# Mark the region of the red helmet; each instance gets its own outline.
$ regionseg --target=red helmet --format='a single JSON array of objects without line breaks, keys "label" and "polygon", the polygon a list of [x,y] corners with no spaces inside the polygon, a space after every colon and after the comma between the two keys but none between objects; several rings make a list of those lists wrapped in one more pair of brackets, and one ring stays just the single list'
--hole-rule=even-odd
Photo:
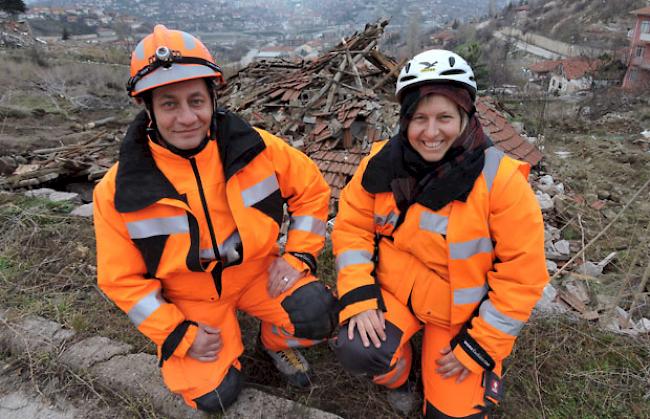
[{"label": "red helmet", "polygon": [[152,34],[146,36],[135,48],[131,57],[130,72],[131,76],[127,84],[127,90],[130,96],[136,96],[143,92],[162,86],[178,82],[200,78],[215,78],[219,83],[223,81],[222,70],[215,62],[207,48],[197,38],[183,31],[167,29],[164,25],[156,25]]}]

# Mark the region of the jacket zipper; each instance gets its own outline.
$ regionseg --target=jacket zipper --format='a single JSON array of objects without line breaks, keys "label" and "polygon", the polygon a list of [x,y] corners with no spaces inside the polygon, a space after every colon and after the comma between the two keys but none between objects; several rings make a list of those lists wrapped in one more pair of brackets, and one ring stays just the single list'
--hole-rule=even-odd
[{"label": "jacket zipper", "polygon": [[201,179],[196,161],[194,157],[190,157],[189,160],[198,185],[200,198],[208,227],[211,241],[214,253],[217,263],[212,273],[213,279],[218,296],[221,296],[222,287],[221,276],[222,271],[221,258],[218,248],[217,241],[211,218],[209,214],[208,207]]}]

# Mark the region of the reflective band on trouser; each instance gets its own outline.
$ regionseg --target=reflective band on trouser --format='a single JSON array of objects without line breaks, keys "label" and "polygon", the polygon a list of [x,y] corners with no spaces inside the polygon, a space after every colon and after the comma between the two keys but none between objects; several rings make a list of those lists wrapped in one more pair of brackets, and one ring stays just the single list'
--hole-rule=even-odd
[{"label": "reflective band on trouser", "polygon": [[[222,244],[218,244],[218,249],[221,256],[227,262],[231,262],[239,258],[241,255],[233,253],[241,243],[241,238],[238,231],[236,229]],[[200,249],[200,255],[201,259],[208,260],[214,260],[215,258],[214,250],[211,248]]]},{"label": "reflective band on trouser", "polygon": [[372,263],[372,254],[365,250],[349,250],[340,254],[336,259],[337,272],[341,270],[348,266],[358,264],[367,264]]},{"label": "reflective band on trouser", "polygon": [[156,236],[160,236],[181,233],[189,233],[189,225],[187,215],[182,215],[173,217],[157,218],[146,219],[138,221],[128,222],[126,223],[130,238],[133,239],[142,239]]},{"label": "reflective band on trouser", "polygon": [[160,85],[171,81],[194,78],[215,76],[215,71],[204,65],[184,65],[173,63],[168,69],[164,68],[161,68],[148,74],[136,83],[135,90],[139,91]]},{"label": "reflective band on trouser", "polygon": [[130,319],[137,327],[161,306],[165,303],[164,299],[162,297],[160,288],[145,296],[132,307],[127,314]]},{"label": "reflective band on trouser", "polygon": [[395,226],[399,217],[397,217],[399,216],[392,211],[387,215],[383,215],[375,214],[374,217],[374,223],[378,226],[390,225]]},{"label": "reflective band on trouser", "polygon": [[436,214],[429,212],[422,212],[420,218],[419,228],[424,230],[443,235],[447,234],[448,217]]},{"label": "reflective band on trouser", "polygon": [[483,170],[483,175],[485,179],[488,191],[490,191],[497,173],[500,163],[505,154],[500,150],[495,147],[489,147],[485,152],[485,160]]},{"label": "reflective band on trouser", "polygon": [[467,259],[477,254],[492,252],[493,248],[492,242],[490,238],[480,238],[478,239],[472,240],[464,242],[452,243],[449,244],[449,248],[450,258],[454,260],[463,259]]},{"label": "reflective band on trouser", "polygon": [[311,216],[292,216],[290,221],[289,230],[297,230],[309,232],[325,237],[326,226],[323,221]]},{"label": "reflective band on trouser", "polygon": [[485,285],[480,287],[467,288],[455,289],[453,293],[453,304],[457,305],[477,303],[481,301],[488,291],[488,287],[489,286]]},{"label": "reflective band on trouser", "polygon": [[404,358],[399,358],[396,363],[395,367],[390,372],[378,377],[374,377],[373,382],[377,384],[383,385],[389,388],[393,388],[392,387],[398,379],[401,379],[408,361]]},{"label": "reflective band on trouser", "polygon": [[484,321],[502,332],[513,336],[517,336],[524,325],[524,322],[507,316],[497,310],[488,298],[481,305],[479,311],[479,315]]},{"label": "reflective band on trouser", "polygon": [[261,201],[270,195],[274,192],[279,189],[279,185],[275,175],[270,175],[270,176],[258,183],[242,191],[242,196],[245,207],[250,207]]}]

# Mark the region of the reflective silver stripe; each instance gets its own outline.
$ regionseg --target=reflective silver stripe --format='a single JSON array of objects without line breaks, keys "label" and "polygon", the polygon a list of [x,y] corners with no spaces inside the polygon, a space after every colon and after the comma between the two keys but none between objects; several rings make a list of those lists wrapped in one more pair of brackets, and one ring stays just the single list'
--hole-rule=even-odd
[{"label": "reflective silver stripe", "polygon": [[467,259],[476,254],[490,252],[494,249],[490,238],[481,238],[464,242],[453,243],[449,243],[450,258],[454,260],[463,259]]},{"label": "reflective silver stripe", "polygon": [[183,31],[181,31],[184,44],[185,48],[189,50],[194,49],[196,45],[195,40],[196,39],[189,34]]},{"label": "reflective silver stripe", "polygon": [[370,252],[363,250],[350,250],[340,254],[336,259],[336,264],[338,272],[348,266],[358,264],[367,264],[372,263],[372,256]]},{"label": "reflective silver stripe", "polygon": [[419,228],[425,230],[443,235],[446,235],[447,231],[448,221],[448,217],[436,214],[429,212],[422,212],[420,217],[420,221]]},{"label": "reflective silver stripe", "polygon": [[131,308],[127,314],[130,319],[137,327],[160,307],[165,302],[161,294],[161,290],[157,289],[144,297],[135,305]]},{"label": "reflective silver stripe", "polygon": [[379,226],[390,225],[395,226],[399,217],[397,217],[399,216],[392,211],[387,215],[385,216],[377,214],[374,215],[374,223]]},{"label": "reflective silver stripe", "polygon": [[215,255],[213,249],[211,248],[206,248],[204,249],[200,249],[200,258],[204,260],[213,260],[215,259]]},{"label": "reflective silver stripe", "polygon": [[161,85],[165,83],[186,79],[204,77],[215,76],[215,71],[206,66],[202,65],[181,65],[174,62],[168,69],[160,68],[150,73],[137,82],[135,88],[138,91]]},{"label": "reflective silver stripe", "polygon": [[272,333],[278,336],[291,337],[293,337],[293,335],[288,332],[282,327],[278,328],[278,326],[274,325],[272,327]]},{"label": "reflective silver stripe", "polygon": [[183,233],[189,233],[189,223],[186,215],[181,215],[181,216],[145,219],[126,223],[129,234],[132,239],[141,239],[156,236]]},{"label": "reflective silver stripe", "polygon": [[270,195],[274,192],[279,189],[279,185],[275,175],[272,175],[258,183],[242,191],[242,196],[245,206],[248,207],[252,206]]},{"label": "reflective silver stripe", "polygon": [[325,237],[326,227],[325,222],[314,217],[310,216],[292,216],[290,223],[289,230],[297,230],[309,232]]},{"label": "reflective silver stripe", "polygon": [[505,153],[493,146],[486,149],[485,154],[485,158],[483,170],[483,174],[485,179],[488,191],[490,191],[497,173],[499,165]]},{"label": "reflective silver stripe", "polygon": [[517,336],[524,325],[524,322],[505,315],[497,310],[489,299],[483,302],[480,307],[479,312],[480,317],[489,324],[502,332],[512,336]]},{"label": "reflective silver stripe", "polygon": [[[241,237],[236,229],[222,244],[218,244],[218,249],[221,256],[226,262],[231,262],[239,258],[239,255],[236,250],[238,246],[241,242]],[[214,260],[215,258],[214,250],[211,248],[200,249],[200,257],[205,260]]]},{"label": "reflective silver stripe", "polygon": [[288,339],[287,338],[286,343],[289,348],[301,348],[302,346],[298,340],[292,339]]},{"label": "reflective silver stripe", "polygon": [[144,52],[144,41],[140,41],[136,47],[134,51],[134,54],[138,60],[143,60],[145,59]]},{"label": "reflective silver stripe", "polygon": [[479,287],[455,289],[453,295],[453,304],[457,305],[464,304],[468,304],[477,303],[481,301],[488,291],[488,287],[486,283],[486,285]]}]

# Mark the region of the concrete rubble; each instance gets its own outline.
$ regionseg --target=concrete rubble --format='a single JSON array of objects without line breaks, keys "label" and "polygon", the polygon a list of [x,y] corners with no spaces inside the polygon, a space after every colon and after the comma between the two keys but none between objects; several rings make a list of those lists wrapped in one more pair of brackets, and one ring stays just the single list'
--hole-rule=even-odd
[{"label": "concrete rubble", "polygon": [[[0,350],[7,350],[13,354],[26,356],[30,359],[45,355],[56,358],[60,365],[78,374],[89,374],[95,384],[118,394],[124,394],[135,399],[148,400],[158,413],[165,417],[176,418],[202,418],[208,416],[186,406],[181,398],[172,394],[165,388],[157,364],[156,356],[143,353],[132,353],[132,349],[129,345],[98,336],[79,340],[75,336],[75,332],[64,328],[60,324],[38,317],[13,319],[8,312],[0,310]],[[245,388],[237,401],[226,413],[225,418],[277,417],[296,418],[332,419],[338,416],[312,408],[250,388]],[[52,417],[71,417],[63,413],[52,410]],[[28,403],[29,409],[48,409],[33,403]],[[11,398],[7,403],[19,403]]]},{"label": "concrete rubble", "polygon": [[[397,76],[405,61],[399,62],[381,52],[378,46],[388,20],[382,19],[347,37],[332,49],[309,61],[278,59],[253,62],[228,79],[226,86],[219,93],[219,103],[240,114],[254,126],[268,130],[307,154],[319,167],[332,190],[332,214],[341,189],[351,178],[362,158],[368,153],[373,142],[390,138],[398,122],[399,105],[394,101],[394,88]],[[29,156],[9,156],[0,167],[0,189],[12,190],[35,187],[55,181],[59,183],[68,178],[80,179],[86,177],[91,183],[100,178],[116,160],[122,134],[118,130],[110,131],[104,119],[76,127],[82,132],[69,135],[79,137],[74,142],[62,139],[63,146],[33,151]],[[482,125],[496,146],[511,156],[535,165],[541,160],[542,154],[536,147],[528,142],[520,127],[513,126],[508,120],[507,111],[493,98],[483,96],[477,99],[477,114]]]}]

